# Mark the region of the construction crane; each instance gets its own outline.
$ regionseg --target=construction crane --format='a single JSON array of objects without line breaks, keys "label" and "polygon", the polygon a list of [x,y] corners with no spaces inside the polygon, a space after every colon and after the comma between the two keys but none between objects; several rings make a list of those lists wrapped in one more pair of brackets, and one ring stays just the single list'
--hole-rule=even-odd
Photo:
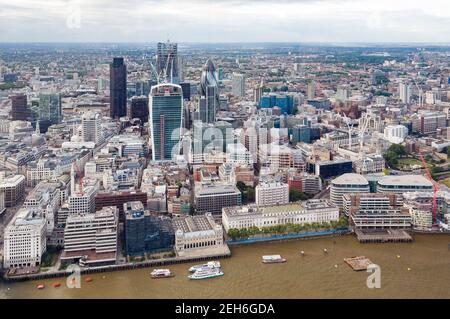
[{"label": "construction crane", "polygon": [[433,221],[432,222],[433,226],[437,225],[437,193],[439,189],[439,184],[433,179],[426,162],[422,154],[420,154],[420,157],[427,174],[428,179],[429,179],[433,186],[433,190],[434,194],[433,197],[432,216]]}]

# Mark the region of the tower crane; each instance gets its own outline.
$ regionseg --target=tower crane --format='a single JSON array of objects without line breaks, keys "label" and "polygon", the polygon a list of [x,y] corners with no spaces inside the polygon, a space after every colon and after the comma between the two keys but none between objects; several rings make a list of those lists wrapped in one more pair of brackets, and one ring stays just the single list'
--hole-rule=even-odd
[{"label": "tower crane", "polygon": [[426,162],[422,154],[420,154],[420,157],[427,174],[428,179],[429,179],[433,186],[433,191],[434,193],[433,197],[432,216],[433,221],[432,222],[433,226],[437,225],[437,193],[439,189],[439,184],[433,179],[429,170]]}]

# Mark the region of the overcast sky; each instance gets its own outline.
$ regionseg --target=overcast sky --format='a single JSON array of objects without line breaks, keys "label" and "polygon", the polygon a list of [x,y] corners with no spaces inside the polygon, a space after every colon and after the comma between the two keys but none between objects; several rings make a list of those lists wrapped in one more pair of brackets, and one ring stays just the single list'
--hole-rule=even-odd
[{"label": "overcast sky", "polygon": [[0,0],[0,42],[154,42],[168,39],[178,42],[446,42],[450,43],[450,0],[72,0]]}]

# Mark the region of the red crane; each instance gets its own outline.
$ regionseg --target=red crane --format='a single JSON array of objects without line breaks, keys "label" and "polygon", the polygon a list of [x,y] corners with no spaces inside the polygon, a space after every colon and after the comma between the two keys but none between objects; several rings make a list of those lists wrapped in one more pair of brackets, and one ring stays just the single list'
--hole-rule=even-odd
[{"label": "red crane", "polygon": [[426,162],[422,154],[420,154],[420,157],[422,161],[424,167],[427,173],[427,176],[430,181],[433,185],[434,196],[433,197],[433,205],[432,210],[433,226],[437,225],[437,193],[439,189],[439,184],[433,179],[429,170]]}]

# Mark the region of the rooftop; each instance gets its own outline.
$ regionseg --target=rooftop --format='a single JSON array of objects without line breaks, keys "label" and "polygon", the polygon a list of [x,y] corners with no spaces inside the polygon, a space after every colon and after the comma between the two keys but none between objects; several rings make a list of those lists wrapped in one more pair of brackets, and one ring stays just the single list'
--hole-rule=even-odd
[{"label": "rooftop", "polygon": [[351,173],[341,175],[332,181],[333,184],[346,184],[369,185],[367,179],[363,176],[359,174]]},{"label": "rooftop", "polygon": [[397,176],[387,176],[378,181],[378,184],[384,186],[424,186],[432,188],[433,184],[425,177],[421,175],[401,175]]}]

